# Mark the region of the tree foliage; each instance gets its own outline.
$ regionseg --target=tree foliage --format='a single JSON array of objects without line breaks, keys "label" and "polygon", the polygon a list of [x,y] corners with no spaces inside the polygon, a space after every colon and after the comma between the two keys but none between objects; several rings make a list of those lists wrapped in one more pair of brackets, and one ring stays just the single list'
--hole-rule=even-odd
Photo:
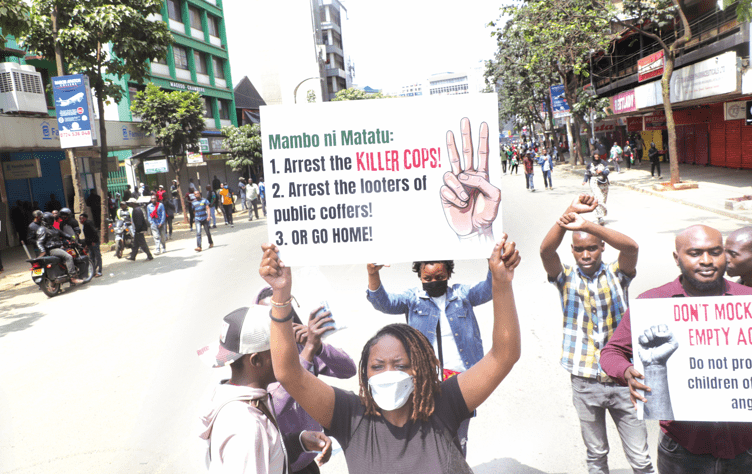
[{"label": "tree foliage", "polygon": [[[509,82],[508,88],[527,82],[534,88],[544,87],[549,70],[557,75],[565,90],[565,96],[573,111],[575,134],[579,133],[579,126],[591,104],[583,89],[589,83],[589,57],[591,52],[607,49],[611,37],[608,19],[595,9],[591,0],[530,0],[520,5],[502,8],[502,19],[489,25],[496,28],[495,34],[499,47],[499,54],[504,55],[508,50],[505,41],[513,39],[520,63],[511,74],[517,78]],[[579,146],[572,146],[575,164],[579,155]],[[511,28],[505,25],[506,16],[510,17]],[[499,63],[499,67],[509,67],[509,62]],[[579,107],[574,106],[579,101],[584,101]],[[498,54],[496,60],[501,60]]]},{"label": "tree foliage", "polygon": [[25,33],[29,25],[29,7],[24,1],[18,0],[0,0],[0,43],[7,41],[7,35],[17,37]]},{"label": "tree foliage", "polygon": [[[107,156],[108,152],[104,113],[104,103],[109,100],[120,101],[125,91],[116,80],[124,78],[141,83],[150,71],[148,60],[165,59],[172,37],[165,22],[147,20],[148,15],[161,14],[162,0],[32,0],[28,27],[20,39],[27,50],[38,53],[51,60],[59,53],[65,66],[64,74],[86,74],[95,93],[99,112],[99,132],[101,171],[100,187],[105,197],[107,190],[107,180],[109,175]],[[106,220],[108,211],[107,206],[102,206],[102,223]]]},{"label": "tree foliage", "polygon": [[[198,92],[184,91],[165,92],[153,83],[148,83],[145,90],[136,94],[131,106],[131,111],[136,115],[140,116],[139,128],[153,136],[165,155],[169,157],[169,161],[177,177],[185,165],[187,151],[197,151],[199,138],[205,127],[203,101]],[[182,185],[178,178],[179,195],[183,196]],[[184,220],[188,214],[184,212]]]},{"label": "tree foliage", "polygon": [[232,158],[226,162],[231,166],[233,171],[238,171],[244,168],[253,166],[261,162],[262,158],[262,143],[259,124],[248,124],[239,127],[231,126],[222,128],[222,134],[226,137],[223,143],[224,148],[230,151]]},{"label": "tree foliage", "polygon": [[334,101],[363,100],[369,99],[373,99],[390,98],[393,96],[385,95],[381,92],[371,93],[369,94],[362,90],[355,88],[347,88],[349,89],[344,89],[337,92],[334,99],[331,100]]}]

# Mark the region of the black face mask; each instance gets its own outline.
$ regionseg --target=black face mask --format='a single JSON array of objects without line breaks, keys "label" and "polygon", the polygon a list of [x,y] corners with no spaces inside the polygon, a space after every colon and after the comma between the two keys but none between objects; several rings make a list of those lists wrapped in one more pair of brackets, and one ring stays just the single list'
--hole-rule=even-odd
[{"label": "black face mask", "polygon": [[426,282],[422,283],[423,290],[431,297],[438,297],[443,295],[446,293],[448,285],[448,280],[436,280],[438,281]]}]

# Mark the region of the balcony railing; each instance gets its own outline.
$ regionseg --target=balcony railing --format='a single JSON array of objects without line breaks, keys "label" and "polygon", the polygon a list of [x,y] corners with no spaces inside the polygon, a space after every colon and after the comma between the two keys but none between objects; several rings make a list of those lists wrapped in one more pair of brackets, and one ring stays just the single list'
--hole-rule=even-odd
[{"label": "balcony railing", "polygon": [[[734,34],[741,30],[741,26],[736,17],[736,4],[726,7],[723,11],[714,10],[690,21],[690,27],[692,34],[692,39],[677,53],[677,58]],[[628,55],[621,56],[618,51],[613,55],[601,58],[599,62],[593,65],[593,73],[596,89],[606,86],[620,79],[636,74],[638,69],[637,62],[642,57],[646,57],[660,50],[660,44],[647,36],[643,36],[643,45],[642,50]],[[662,40],[669,45],[675,41],[676,31],[670,31],[661,35]]]}]

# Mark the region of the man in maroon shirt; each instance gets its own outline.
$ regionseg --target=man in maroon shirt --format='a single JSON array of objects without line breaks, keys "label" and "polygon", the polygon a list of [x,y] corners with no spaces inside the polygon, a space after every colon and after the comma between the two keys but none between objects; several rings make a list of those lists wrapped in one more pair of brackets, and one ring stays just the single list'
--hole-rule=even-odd
[{"label": "man in maroon shirt", "polygon": [[745,227],[736,230],[729,234],[726,240],[725,248],[727,263],[727,275],[730,277],[740,277],[736,282],[748,286],[752,286],[752,227]]},{"label": "man in maroon shirt", "polygon": [[[661,474],[727,473],[732,474],[752,473],[752,423],[663,421],[661,423],[662,434],[658,451],[658,469]],[[641,294],[638,298],[696,297],[730,295],[752,295],[752,289],[723,279],[726,261],[721,233],[713,228],[696,224],[686,229],[676,237],[676,247],[674,258],[682,273],[675,281]],[[601,365],[604,371],[617,382],[628,386],[633,403],[637,400],[648,402],[637,390],[652,391],[636,379],[644,379],[631,362],[633,354],[630,311],[628,310],[608,343],[601,352]],[[658,379],[653,384],[667,386],[667,380]],[[660,403],[658,399],[649,403]]]}]

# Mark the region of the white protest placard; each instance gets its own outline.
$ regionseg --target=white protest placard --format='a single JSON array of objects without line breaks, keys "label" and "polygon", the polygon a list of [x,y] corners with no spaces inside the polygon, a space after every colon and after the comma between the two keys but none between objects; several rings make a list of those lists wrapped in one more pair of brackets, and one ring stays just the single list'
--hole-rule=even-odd
[{"label": "white protest placard", "polygon": [[[752,296],[722,296],[714,297],[652,299],[637,299],[630,302],[631,326],[635,369],[645,375],[644,383],[653,390],[645,394],[648,401],[646,408],[643,403],[638,403],[638,416],[653,419],[669,419],[691,421],[727,421],[752,422]],[[651,405],[659,411],[658,400],[667,400],[668,415],[652,416]],[[662,377],[668,382],[665,393]]]},{"label": "white protest placard", "polygon": [[497,98],[494,93],[448,97],[380,99],[286,106],[261,107],[263,152],[268,219],[269,240],[280,247],[283,261],[288,265],[329,265],[355,263],[385,263],[433,259],[488,258],[494,242],[502,233]]}]

